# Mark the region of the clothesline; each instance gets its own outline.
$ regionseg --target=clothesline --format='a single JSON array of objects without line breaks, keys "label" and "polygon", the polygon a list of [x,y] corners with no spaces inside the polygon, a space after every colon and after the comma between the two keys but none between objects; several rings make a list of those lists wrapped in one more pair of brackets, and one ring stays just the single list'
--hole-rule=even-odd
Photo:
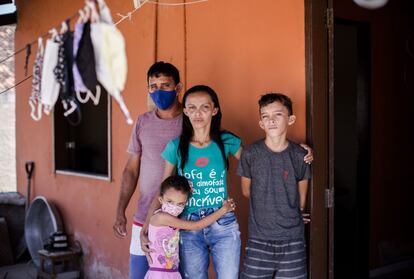
[{"label": "clothesline", "polygon": [[[122,13],[118,13],[116,14],[122,18],[113,25],[117,25],[126,19],[131,19],[132,14],[136,12],[136,11],[147,3],[154,4],[162,6],[182,6],[186,5],[202,3],[202,2],[206,2],[209,0],[196,0],[188,2],[174,3],[167,3],[159,2],[152,0],[145,0],[141,3],[138,3],[141,1],[140,0],[134,1],[136,4],[136,8],[129,12],[125,15],[120,14]],[[0,63],[1,64],[12,57],[20,53],[25,50],[26,50],[28,44],[29,45],[33,45],[37,43],[37,39],[36,39],[31,42],[26,44],[25,47],[23,47],[12,54],[1,60]],[[79,13],[76,13],[67,19],[71,20],[74,19],[79,16]],[[49,35],[49,31],[40,36],[40,37],[44,38],[48,36]]]},{"label": "clothesline", "polygon": [[7,92],[8,91],[16,87],[22,83],[26,81],[33,76],[31,75],[28,76],[22,80],[17,83],[16,83],[12,86],[0,92],[0,95]]},{"label": "clothesline", "polygon": [[[196,0],[177,3],[170,3],[160,2],[152,0],[134,0],[134,6],[136,7],[125,15],[118,13],[116,14],[122,18],[115,23],[114,24],[115,26],[127,19],[131,20],[132,14],[142,7],[148,3],[163,6],[181,6],[201,3],[209,0]],[[28,47],[37,43],[38,39],[36,39],[31,42],[27,44],[23,47],[0,61],[0,65],[6,61],[12,57],[28,49]],[[29,76],[0,92],[0,95],[16,87],[22,83],[28,80],[32,75]],[[78,12],[65,20],[72,20],[78,17],[79,13]],[[49,31],[39,36],[40,37],[44,38],[50,35]]]},{"label": "clothesline", "polygon": [[181,6],[185,5],[196,4],[204,2],[206,2],[209,0],[196,0],[187,2],[175,3],[169,3],[159,2],[151,0],[149,0],[148,3],[160,5],[167,6]]},{"label": "clothesline", "polygon": [[[38,39],[36,39],[31,42],[26,44],[24,44],[26,45],[12,54],[1,60],[0,63],[1,64],[12,57],[15,56],[20,53],[27,49],[28,44],[29,45],[32,45],[37,44]],[[77,13],[73,15],[70,17],[66,19],[68,20],[72,20],[78,17],[79,15],[79,13]],[[47,31],[47,32],[37,37],[41,37],[44,38],[50,35],[49,31]]]}]

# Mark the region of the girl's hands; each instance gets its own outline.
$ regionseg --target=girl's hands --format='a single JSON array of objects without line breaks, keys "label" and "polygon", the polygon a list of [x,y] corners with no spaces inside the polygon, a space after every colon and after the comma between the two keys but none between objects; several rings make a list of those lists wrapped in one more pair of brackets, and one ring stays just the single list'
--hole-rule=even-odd
[{"label": "girl's hands", "polygon": [[231,198],[228,199],[223,202],[222,209],[223,207],[226,212],[234,211],[236,206],[234,200]]},{"label": "girl's hands", "polygon": [[149,264],[152,264],[152,259],[150,255],[151,251],[152,252],[154,251],[149,246],[151,243],[148,238],[148,228],[144,227],[143,227],[140,233],[140,238],[141,248],[145,255]]}]

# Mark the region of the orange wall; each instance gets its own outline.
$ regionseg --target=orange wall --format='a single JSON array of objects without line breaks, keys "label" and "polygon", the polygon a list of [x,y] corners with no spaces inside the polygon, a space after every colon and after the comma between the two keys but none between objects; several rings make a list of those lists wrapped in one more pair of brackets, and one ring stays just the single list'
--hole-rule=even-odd
[{"label": "orange wall", "polygon": [[[148,67],[156,60],[170,61],[179,68],[186,88],[196,84],[207,84],[216,90],[219,95],[224,116],[224,127],[240,136],[246,145],[263,135],[258,126],[257,101],[260,95],[269,91],[284,92],[292,97],[297,121],[291,132],[291,139],[303,141],[305,137],[305,81],[304,6],[303,0],[263,0],[259,1],[209,0],[208,2],[182,7],[169,7],[147,4],[133,15],[132,21],[124,21],[118,26],[125,36],[129,68],[128,79],[123,97],[134,117],[146,111],[147,103],[145,74]],[[120,240],[114,237],[112,228],[119,191],[121,173],[127,157],[126,149],[131,129],[126,123],[117,105],[113,102],[112,115],[112,182],[54,174],[52,159],[52,117],[44,117],[39,123],[31,120],[27,103],[30,92],[30,83],[26,82],[17,88],[16,99],[17,166],[18,190],[25,194],[26,179],[24,169],[25,160],[33,160],[36,164],[32,194],[45,196],[57,205],[62,215],[68,233],[81,242],[84,253],[85,272],[91,278],[126,278],[128,271],[128,254],[129,240]],[[16,50],[74,13],[83,5],[83,1],[58,1],[48,0],[26,1],[21,0],[17,2],[19,10],[19,20],[16,32]],[[247,234],[247,201],[240,196],[238,178],[234,175],[230,175],[230,192],[238,202],[238,215],[244,242]],[[132,1],[107,0],[108,4],[116,21],[116,13],[126,14],[132,7]],[[16,56],[16,81],[24,77],[24,53]],[[126,213],[130,221],[136,206],[136,193]],[[233,160],[233,173],[236,164]]]}]

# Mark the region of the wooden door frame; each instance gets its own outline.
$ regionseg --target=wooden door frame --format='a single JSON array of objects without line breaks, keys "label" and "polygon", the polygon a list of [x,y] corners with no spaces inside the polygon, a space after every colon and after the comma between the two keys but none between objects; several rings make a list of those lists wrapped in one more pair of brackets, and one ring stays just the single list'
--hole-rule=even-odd
[{"label": "wooden door frame", "polygon": [[313,147],[315,155],[310,195],[310,208],[312,216],[312,221],[310,225],[309,250],[309,279],[333,279],[333,273],[333,172],[333,116],[333,18],[332,0],[305,0],[305,52],[306,74],[307,130],[307,142]]}]

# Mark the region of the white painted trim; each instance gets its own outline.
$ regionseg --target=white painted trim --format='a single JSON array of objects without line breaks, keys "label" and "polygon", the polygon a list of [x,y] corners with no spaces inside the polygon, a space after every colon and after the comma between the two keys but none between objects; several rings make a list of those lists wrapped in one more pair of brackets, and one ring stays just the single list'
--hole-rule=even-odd
[{"label": "white painted trim", "polygon": [[66,175],[83,177],[95,179],[107,181],[111,181],[110,177],[109,177],[105,175],[101,175],[95,174],[97,175],[91,174],[89,174],[72,171],[56,170],[55,173],[59,175]]}]

